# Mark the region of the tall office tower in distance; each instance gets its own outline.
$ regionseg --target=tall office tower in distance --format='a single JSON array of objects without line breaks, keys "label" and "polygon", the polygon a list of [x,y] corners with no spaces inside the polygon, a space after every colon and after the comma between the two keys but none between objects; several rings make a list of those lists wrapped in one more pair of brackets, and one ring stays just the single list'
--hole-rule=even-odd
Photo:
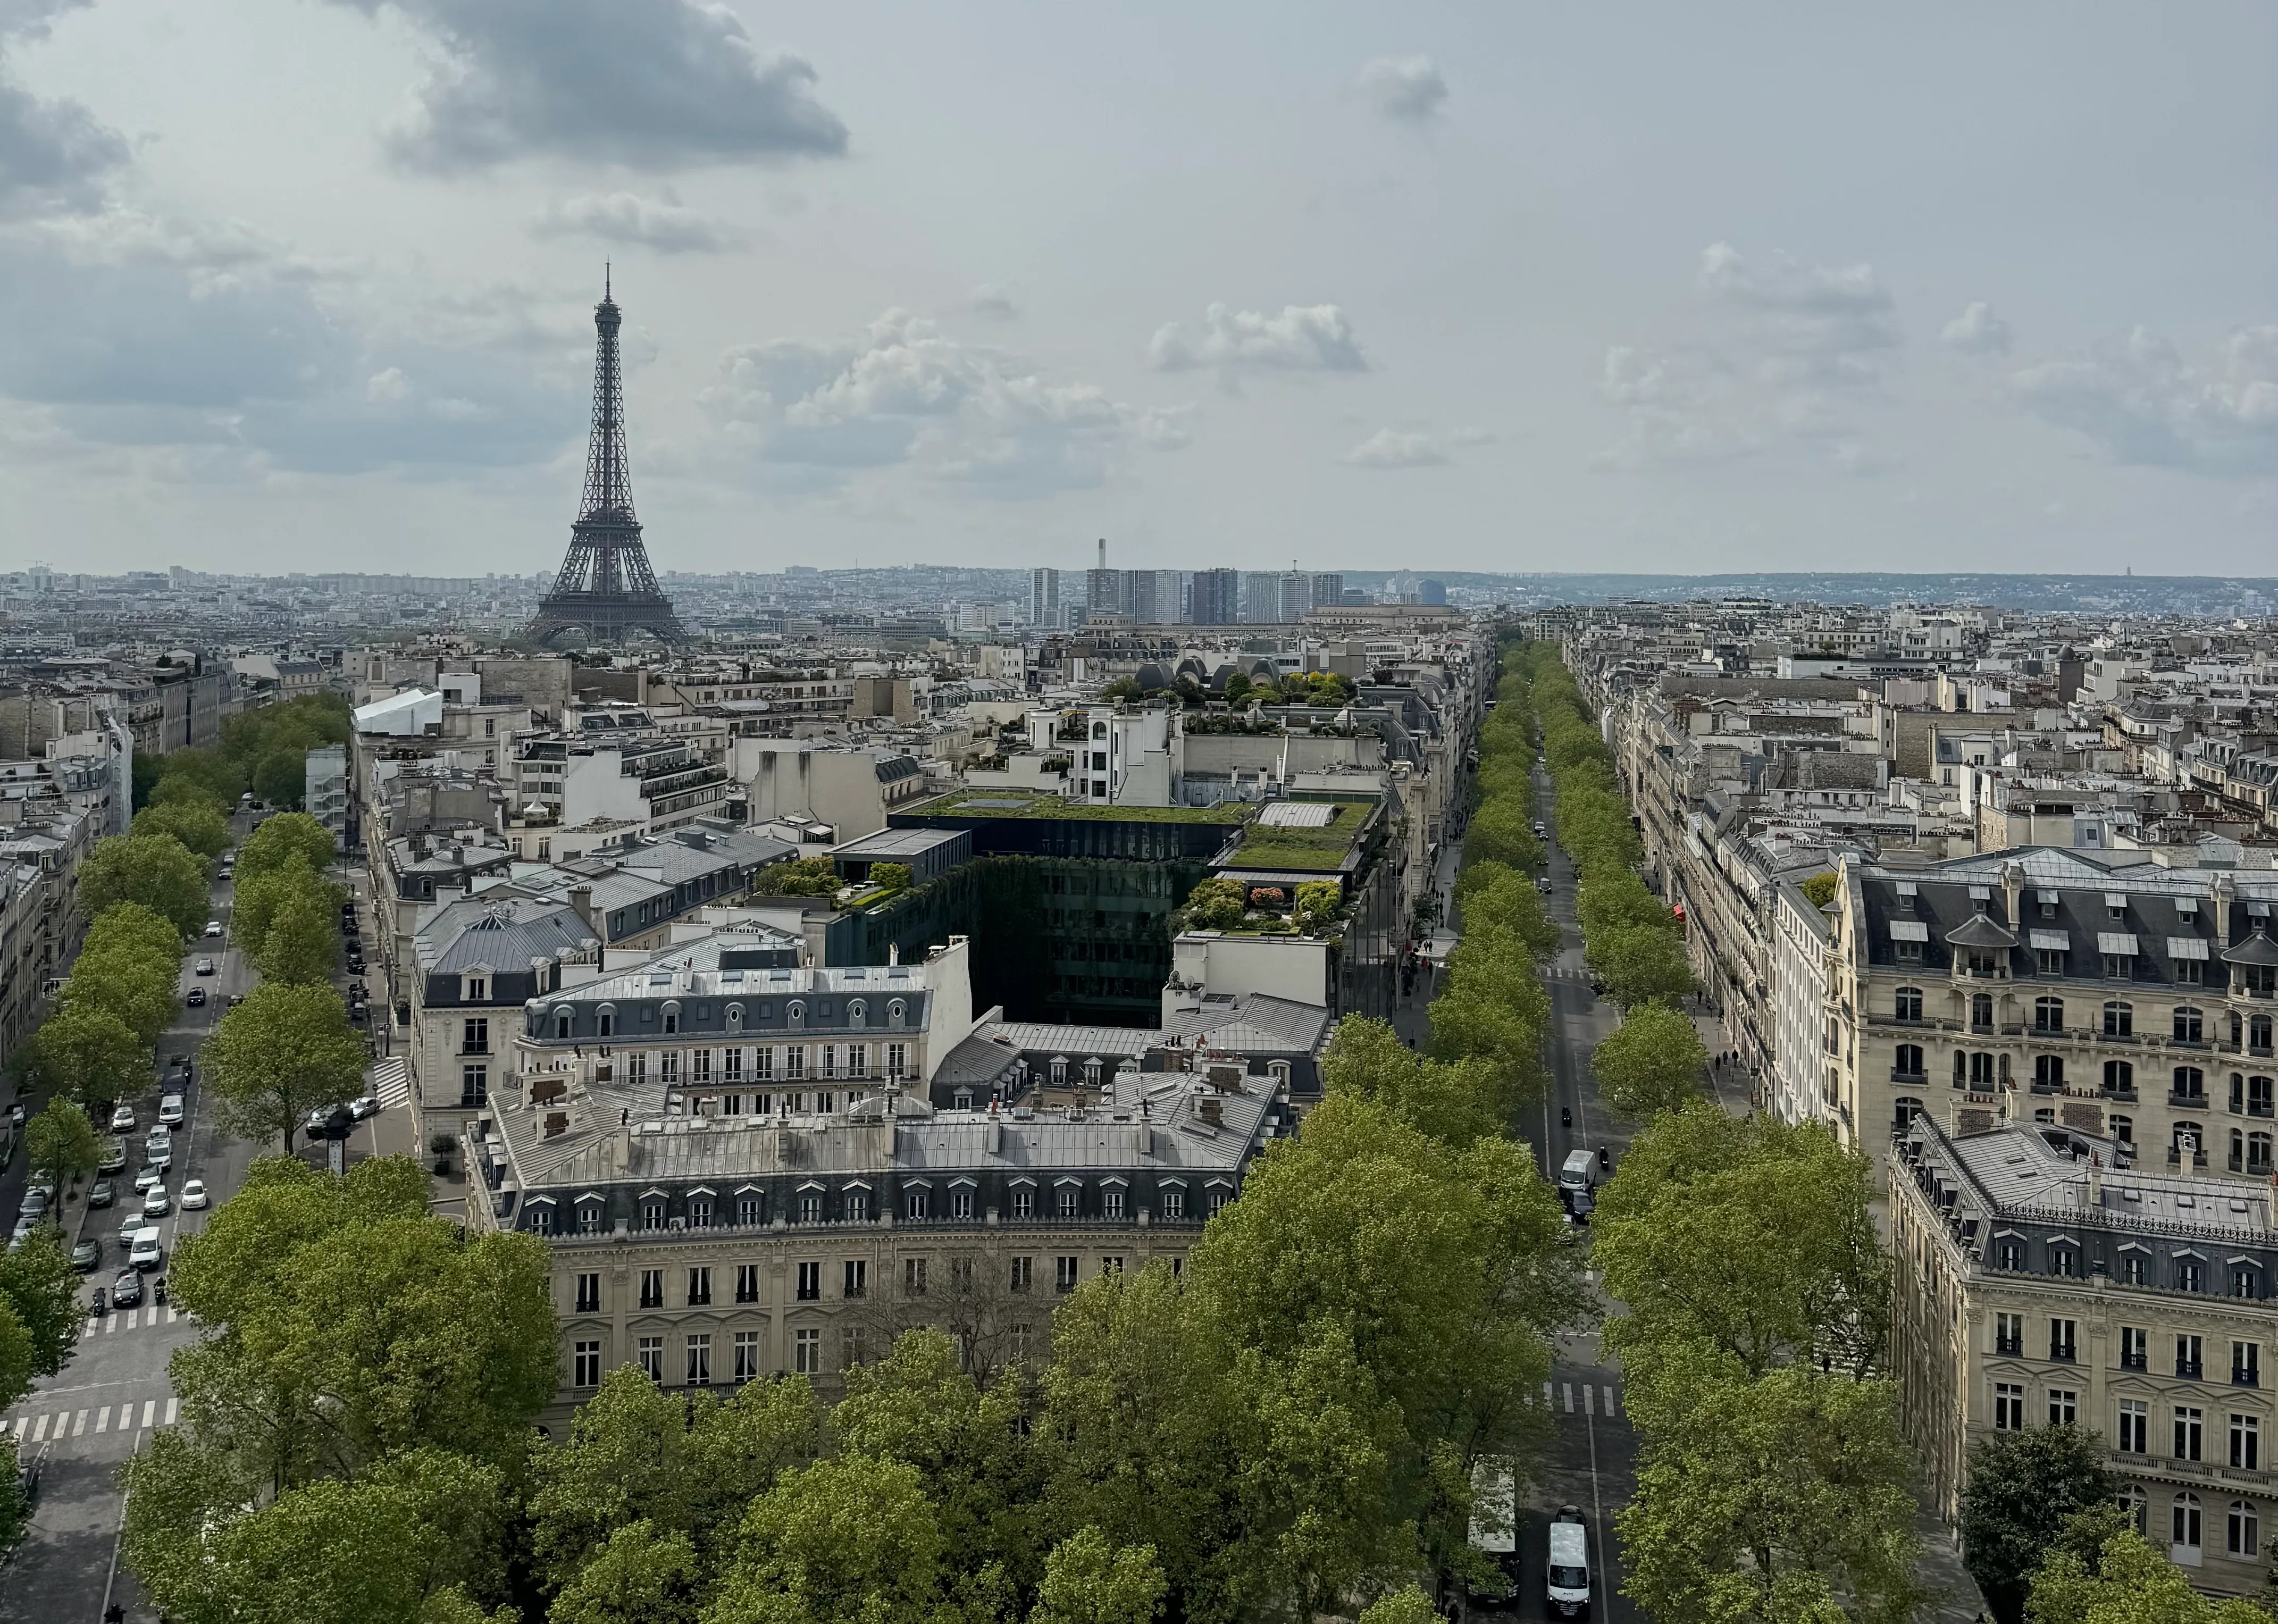
[{"label": "tall office tower in distance", "polygon": [[1061,613],[1060,572],[1058,569],[1038,567],[1031,570],[1028,609],[1028,620],[1033,626],[1056,630],[1060,625]]},{"label": "tall office tower in distance", "polygon": [[631,494],[619,347],[622,316],[605,278],[605,298],[595,309],[597,354],[588,464],[582,501],[566,560],[524,635],[539,643],[580,639],[587,642],[616,643],[640,633],[669,644],[684,641],[687,635],[652,571]]},{"label": "tall office tower in distance", "polygon": [[1124,614],[1129,611],[1124,599],[1122,572],[1106,566],[1106,543],[1104,538],[1098,541],[1097,564],[1087,572],[1087,614],[1105,613]]},{"label": "tall office tower in distance", "polygon": [[1447,587],[1444,583],[1435,578],[1427,578],[1418,583],[1418,601],[1426,606],[1446,606],[1449,602]]},{"label": "tall office tower in distance", "polygon": [[1123,610],[1136,625],[1165,625],[1180,624],[1183,612],[1181,573],[1176,571],[1123,571],[1120,586]]},{"label": "tall office tower in distance", "polygon": [[1232,625],[1240,620],[1240,574],[1232,569],[1220,568],[1197,571],[1193,576],[1191,621],[1197,625]]},{"label": "tall office tower in distance", "polygon": [[1339,573],[1317,573],[1311,577],[1310,600],[1307,613],[1316,609],[1335,608],[1342,602],[1343,579]]},{"label": "tall office tower in distance", "polygon": [[1242,573],[1240,615],[1242,622],[1252,624],[1278,624],[1283,620],[1281,574],[1269,571],[1246,571]]}]

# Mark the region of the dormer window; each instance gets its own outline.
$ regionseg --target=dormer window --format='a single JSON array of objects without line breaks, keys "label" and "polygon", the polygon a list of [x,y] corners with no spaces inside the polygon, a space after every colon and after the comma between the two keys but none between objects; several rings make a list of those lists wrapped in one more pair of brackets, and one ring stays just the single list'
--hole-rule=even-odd
[{"label": "dormer window", "polygon": [[788,1023],[793,1028],[803,1028],[806,1016],[806,1006],[802,1000],[793,1000],[786,1005],[786,1014]]},{"label": "dormer window", "polygon": [[677,1001],[667,1001],[661,1009],[662,1032],[667,1035],[677,1034],[680,1030],[681,1007]]},{"label": "dormer window", "polygon": [[480,1003],[487,1000],[488,992],[486,977],[481,975],[473,975],[465,978],[463,991],[463,1000],[471,1003]]},{"label": "dormer window", "polygon": [[596,1036],[604,1039],[614,1036],[615,1012],[613,1006],[604,1005],[596,1009]]},{"label": "dormer window", "polygon": [[554,1035],[557,1040],[569,1040],[574,1034],[574,1011],[567,1006],[557,1007],[554,1013]]},{"label": "dormer window", "polygon": [[726,1006],[725,1015],[725,1023],[729,1030],[732,1031],[741,1030],[744,1018],[744,1008],[741,1003],[731,1002]]},{"label": "dormer window", "polygon": [[865,1000],[859,999],[849,1000],[846,1010],[846,1024],[849,1028],[859,1029],[865,1025],[867,1008]]},{"label": "dormer window", "polygon": [[2053,891],[2044,890],[2037,892],[2037,900],[2040,915],[2044,919],[2055,917],[2058,912],[2060,900],[2059,893]]},{"label": "dormer window", "polygon": [[888,1026],[898,1028],[905,1024],[906,1014],[906,1007],[903,1000],[898,999],[890,1000],[887,1009]]},{"label": "dormer window", "polygon": [[1917,905],[1917,887],[1914,882],[1899,882],[1895,887],[1897,907],[1901,912],[1911,915],[1915,912]]}]

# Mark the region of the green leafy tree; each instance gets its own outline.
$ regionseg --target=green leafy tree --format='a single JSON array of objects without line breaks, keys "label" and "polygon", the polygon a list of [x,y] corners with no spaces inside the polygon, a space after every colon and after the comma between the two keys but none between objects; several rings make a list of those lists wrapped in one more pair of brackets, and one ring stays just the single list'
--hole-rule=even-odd
[{"label": "green leafy tree", "polygon": [[334,836],[315,817],[304,813],[285,813],[267,817],[244,842],[238,857],[237,874],[240,883],[287,867],[297,858],[314,875],[321,877],[336,857]]},{"label": "green leafy tree", "polygon": [[1839,883],[1838,877],[1834,871],[1829,870],[1812,875],[1802,883],[1800,890],[1814,907],[1824,910],[1833,900]]},{"label": "green leafy tree", "polygon": [[1594,1049],[1591,1063],[1608,1105],[1626,1116],[1641,1119],[1700,1098],[1708,1056],[1689,1016],[1661,1004],[1647,1004],[1629,1012],[1619,1027]]},{"label": "green leafy tree", "polygon": [[914,882],[913,871],[909,865],[898,863],[877,863],[871,867],[868,877],[871,884],[886,891],[899,891],[908,889]]},{"label": "green leafy tree", "polygon": [[2089,1507],[2113,1505],[2121,1484],[2106,1468],[2106,1451],[2097,1435],[2070,1426],[1988,1435],[1974,1450],[1961,1500],[1960,1529],[1967,1567],[2001,1624],[2016,1624],[2023,1618],[2034,1576],[2070,1516]]},{"label": "green leafy tree", "polygon": [[2215,1599],[2198,1595],[2182,1569],[2130,1528],[2109,1536],[2092,1562],[2070,1549],[2054,1551],[2034,1578],[2026,1617],[2031,1624],[2265,1624],[2270,1615],[2250,1601],[2236,1598]]},{"label": "green leafy tree", "polygon": [[805,1376],[747,1384],[724,1402],[714,1395],[667,1393],[633,1365],[611,1371],[577,1413],[564,1444],[538,1452],[531,1460],[531,1546],[540,1579],[550,1590],[565,1590],[618,1528],[637,1522],[651,1527],[658,1538],[684,1536],[695,1542],[707,1573],[726,1566],[743,1509],[787,1467],[810,1464],[824,1449],[824,1416]]},{"label": "green leafy tree", "polygon": [[305,799],[306,774],[306,749],[284,746],[261,757],[253,769],[250,783],[256,798],[270,806],[294,809],[286,816],[300,816]]},{"label": "green leafy tree", "polygon": [[1247,892],[1242,882],[1224,877],[1203,880],[1195,886],[1173,917],[1173,930],[1228,930],[1241,924],[1246,911]]},{"label": "green leafy tree", "polygon": [[1441,1615],[1431,1598],[1420,1587],[1412,1584],[1379,1598],[1361,1613],[1358,1624],[1440,1624]]},{"label": "green leafy tree", "polygon": [[305,913],[310,908],[325,915],[327,933],[338,935],[333,921],[347,895],[343,888],[323,878],[307,862],[304,854],[290,851],[281,862],[237,883],[232,921],[232,940],[258,962],[267,946],[271,925],[280,915],[298,907]]},{"label": "green leafy tree", "polygon": [[455,1224],[426,1213],[424,1176],[409,1159],[374,1158],[339,1179],[288,1159],[257,1160],[239,1193],[215,1211],[205,1231],[181,1238],[169,1269],[176,1299],[207,1329],[201,1341],[176,1352],[169,1367],[186,1424],[204,1455],[226,1463],[225,1477],[276,1492],[325,1478],[352,1478],[405,1451],[444,1448],[502,1470],[522,1460],[529,1426],[554,1390],[558,1354],[544,1244],[527,1235],[493,1233],[470,1238]]},{"label": "green leafy tree", "polygon": [[1237,670],[1227,674],[1223,686],[1223,696],[1229,704],[1238,706],[1244,704],[1251,693],[1252,681],[1247,674]]},{"label": "green leafy tree", "polygon": [[1636,926],[1605,931],[1586,941],[1587,961],[1607,984],[1608,993],[1626,1010],[1652,1001],[1675,1006],[1693,992],[1697,984],[1685,959],[1682,946],[1670,932],[1656,927]]},{"label": "green leafy tree", "polygon": [[179,957],[155,958],[129,945],[85,949],[75,961],[60,1002],[60,1009],[101,1012],[115,1017],[133,1031],[142,1046],[150,1047],[174,1022],[179,1011]]},{"label": "green leafy tree", "polygon": [[1114,679],[1105,685],[1101,691],[1101,700],[1111,703],[1118,701],[1136,701],[1143,698],[1144,692],[1135,678],[1122,677]]},{"label": "green leafy tree", "polygon": [[1334,881],[1302,882],[1296,887],[1292,919],[1300,928],[1311,929],[1328,923],[1342,907],[1340,887]]},{"label": "green leafy tree", "polygon": [[687,1534],[663,1530],[644,1519],[614,1528],[601,1547],[555,1600],[547,1615],[549,1624],[695,1624],[705,1590],[705,1569]]},{"label": "green leafy tree", "polygon": [[350,1025],[341,997],[328,986],[265,982],[251,990],[241,1005],[226,1014],[203,1047],[208,1084],[218,1096],[233,1130],[255,1140],[274,1137],[289,1152],[294,1133],[311,1109],[352,1098],[359,1090],[367,1057],[363,1040]]},{"label": "green leafy tree", "polygon": [[1606,1324],[1606,1337],[1635,1371],[1669,1348],[1700,1341],[1731,1357],[1753,1378],[1785,1362],[1825,1356],[1856,1375],[1875,1367],[1888,1341],[1889,1267],[1871,1216],[1871,1166],[1817,1124],[1792,1126],[1762,1115],[1739,1121],[1704,1101],[1652,1118],[1633,1140],[1614,1177],[1598,1192],[1593,1252],[1609,1294],[1629,1309]]},{"label": "green leafy tree", "polygon": [[1049,1555],[1028,1624],[1150,1624],[1159,1612],[1166,1584],[1152,1546],[1117,1547],[1096,1528],[1086,1526],[1062,1541]]},{"label": "green leafy tree", "polygon": [[706,1624],[832,1624],[855,1619],[868,1624],[931,1624],[940,1598],[944,1539],[920,1472],[903,1462],[851,1453],[784,1472],[770,1490],[753,1502],[743,1521],[741,1551],[704,1614]]},{"label": "green leafy tree", "polygon": [[203,747],[171,752],[163,756],[136,755],[135,765],[139,780],[146,762],[149,763],[152,786],[144,800],[148,805],[182,801],[203,801],[226,815],[236,808],[245,781],[219,750]]},{"label": "green leafy tree", "polygon": [[229,846],[231,836],[226,821],[218,808],[202,795],[195,799],[156,800],[134,816],[132,825],[133,835],[169,835],[191,852],[209,860],[219,856]]},{"label": "green leafy tree", "polygon": [[1372,1101],[1414,1129],[1458,1147],[1506,1132],[1508,1117],[1498,1109],[1498,1094],[1489,1066],[1471,1057],[1449,1063],[1425,1057],[1410,1049],[1387,1022],[1350,1015],[1338,1023],[1321,1057],[1326,1089]]},{"label": "green leafy tree", "polygon": [[265,981],[282,984],[328,985],[340,963],[340,940],[336,904],[331,894],[333,888],[314,880],[306,869],[297,863],[279,872],[287,885],[264,930],[256,962]]},{"label": "green leafy tree", "polygon": [[837,872],[834,862],[827,856],[814,856],[773,864],[761,869],[753,888],[761,895],[799,896],[832,896],[846,884]]},{"label": "green leafy tree", "polygon": [[139,1090],[148,1079],[150,1049],[139,1033],[118,1016],[91,1000],[77,1007],[67,1000],[64,1007],[42,1023],[38,1032],[41,1062],[77,1102],[111,1102]]},{"label": "green leafy tree", "polygon": [[73,1353],[84,1317],[78,1303],[79,1280],[57,1231],[44,1228],[0,1256],[0,1409],[13,1405],[28,1394],[34,1378],[58,1374]]},{"label": "green leafy tree", "polygon": [[82,946],[82,954],[128,952],[166,966],[169,974],[178,975],[184,949],[181,935],[170,919],[143,905],[130,902],[113,904],[93,916]]},{"label": "green leafy tree", "polygon": [[86,1109],[66,1099],[57,1098],[28,1121],[24,1130],[27,1161],[32,1168],[54,1179],[59,1189],[65,1181],[92,1172],[100,1160],[100,1145]]},{"label": "green leafy tree", "polygon": [[1752,1378],[1731,1356],[1697,1341],[1663,1350],[1644,1373],[1629,1366],[1624,1396],[1642,1439],[1634,1496],[1615,1513],[1626,1573],[1622,1590],[1653,1616],[1778,1624],[1800,1618],[1906,1624],[1926,1597],[1915,1579],[1920,1559],[1913,1455],[1897,1423],[1895,1387],[1791,1364]]},{"label": "green leafy tree", "polygon": [[182,937],[196,935],[207,916],[209,899],[205,862],[169,834],[141,833],[98,840],[80,866],[80,904],[93,915],[121,902],[139,902],[173,923]]}]

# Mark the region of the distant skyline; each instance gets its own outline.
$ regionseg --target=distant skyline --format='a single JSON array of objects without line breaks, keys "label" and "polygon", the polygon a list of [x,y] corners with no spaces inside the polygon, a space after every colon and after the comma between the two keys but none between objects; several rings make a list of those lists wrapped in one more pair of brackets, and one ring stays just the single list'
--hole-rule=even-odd
[{"label": "distant skyline", "polygon": [[2278,553],[2278,14],[2259,4],[1923,6],[1889,14],[1650,4],[1619,11],[1439,5],[1069,8],[704,4],[692,0],[247,0],[189,10],[153,0],[19,0],[0,8],[0,568],[533,573],[559,563],[577,502],[602,261],[623,307],[634,488],[657,569],[694,572],[911,563],[1086,568],[1103,534],[1119,567],[1371,570],[1418,554],[1443,571],[2260,573]]}]

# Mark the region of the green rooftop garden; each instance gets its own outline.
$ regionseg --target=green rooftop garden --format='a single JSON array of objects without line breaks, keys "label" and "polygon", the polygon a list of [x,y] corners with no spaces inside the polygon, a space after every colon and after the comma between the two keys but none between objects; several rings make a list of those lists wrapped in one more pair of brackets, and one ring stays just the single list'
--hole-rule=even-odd
[{"label": "green rooftop garden", "polygon": [[924,816],[1040,818],[1078,821],[1174,823],[1235,825],[1245,822],[1256,809],[1248,803],[1229,802],[1205,808],[1176,807],[1162,808],[1120,805],[1095,805],[1012,789],[969,788],[955,791],[904,809],[908,815]]},{"label": "green rooftop garden", "polygon": [[1227,866],[1249,869],[1303,871],[1334,871],[1341,867],[1376,803],[1371,800],[1341,800],[1326,803],[1336,808],[1327,824],[1317,827],[1294,827],[1251,823]]}]

